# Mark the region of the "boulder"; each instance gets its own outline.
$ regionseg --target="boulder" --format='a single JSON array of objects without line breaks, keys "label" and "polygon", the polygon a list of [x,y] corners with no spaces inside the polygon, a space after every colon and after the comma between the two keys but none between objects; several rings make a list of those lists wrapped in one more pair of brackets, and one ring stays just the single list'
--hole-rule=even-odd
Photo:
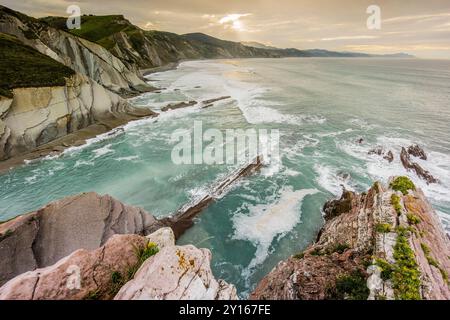
[{"label": "boulder", "polygon": [[210,268],[211,254],[209,250],[205,249],[199,249],[191,245],[186,246],[171,246],[163,248],[158,254],[148,259],[137,272],[134,279],[125,284],[114,298],[116,300],[213,300],[218,299],[233,300],[237,299],[236,288],[232,285],[230,285],[223,281],[217,281],[214,277]]},{"label": "boulder", "polygon": [[12,278],[24,272],[49,266],[78,249],[94,250],[104,245],[109,238],[115,234],[135,234],[146,235],[157,229],[157,221],[153,216],[141,209],[126,205],[107,195],[101,196],[95,193],[86,193],[69,197],[54,202],[36,211],[0,224],[0,260],[2,264],[0,271],[0,286]]}]

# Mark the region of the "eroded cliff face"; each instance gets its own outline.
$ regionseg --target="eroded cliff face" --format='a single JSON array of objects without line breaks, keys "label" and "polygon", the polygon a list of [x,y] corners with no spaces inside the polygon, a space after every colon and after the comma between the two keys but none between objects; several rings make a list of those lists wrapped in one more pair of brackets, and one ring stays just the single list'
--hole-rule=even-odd
[{"label": "eroded cliff face", "polygon": [[87,299],[106,300],[110,299],[123,300],[137,299],[164,300],[207,299],[228,300],[237,298],[236,288],[222,280],[216,280],[211,269],[211,252],[206,249],[199,249],[193,246],[176,246],[174,233],[171,228],[159,228],[154,218],[146,212],[138,208],[127,206],[108,196],[101,197],[92,193],[62,199],[37,211],[0,224],[0,258],[3,266],[0,275],[0,300],[72,300]]},{"label": "eroded cliff face", "polygon": [[153,89],[147,84],[137,75],[136,70],[129,69],[123,62],[101,46],[73,35],[64,31],[53,28],[38,20],[19,13],[4,7],[0,6],[0,32],[16,36],[20,41],[55,60],[92,79],[101,85],[114,92],[125,95],[135,94]]},{"label": "eroded cliff face", "polygon": [[0,286],[12,278],[24,272],[49,266],[78,249],[94,250],[105,244],[108,239],[116,234],[133,234],[146,235],[154,231],[157,227],[155,218],[150,214],[139,208],[125,205],[110,196],[100,196],[95,193],[86,193],[56,201],[36,211],[0,224],[0,260],[2,264],[0,271]]},{"label": "eroded cliff face", "polygon": [[0,160],[4,160],[30,151],[51,141],[96,123],[104,123],[113,122],[119,124],[144,116],[150,116],[155,115],[152,111],[136,109],[117,95],[107,90],[91,79],[85,76],[78,74],[67,80],[66,86],[56,87],[26,88],[13,89],[14,99],[0,98]]},{"label": "eroded cliff face", "polygon": [[346,191],[340,200],[330,201],[324,208],[326,222],[315,243],[302,253],[281,262],[261,281],[251,296],[254,299],[428,299],[450,299],[448,276],[450,269],[450,242],[440,223],[439,219],[421,190],[416,189],[412,183],[406,188],[400,184],[408,180],[402,178],[394,180],[388,188],[376,183],[365,195]]}]

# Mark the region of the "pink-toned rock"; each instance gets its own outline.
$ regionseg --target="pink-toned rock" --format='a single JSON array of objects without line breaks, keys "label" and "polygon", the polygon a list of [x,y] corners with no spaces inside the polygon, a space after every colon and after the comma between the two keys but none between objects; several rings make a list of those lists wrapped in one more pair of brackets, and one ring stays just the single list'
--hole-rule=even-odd
[{"label": "pink-toned rock", "polygon": [[124,275],[134,266],[139,263],[137,252],[140,248],[144,248],[148,241],[145,237],[134,235],[113,235],[104,246],[92,251],[82,249],[75,252],[51,266],[27,272],[12,279],[0,288],[0,300],[66,300],[89,299],[110,299],[114,293],[115,284],[113,280],[113,273]]},{"label": "pink-toned rock", "polygon": [[[434,300],[450,300],[450,289],[448,283],[448,275],[450,271],[450,240],[441,225],[438,217],[420,189],[410,190],[408,195],[404,195],[376,182],[367,193],[361,194],[345,191],[341,199],[329,201],[324,208],[326,222],[319,234],[316,242],[300,254],[281,262],[266,276],[262,279],[251,295],[251,299],[335,299],[335,288],[340,277],[352,276],[357,271],[363,284],[358,288],[367,295],[358,295],[358,298],[373,299],[395,299],[401,296],[400,289],[395,287],[392,279],[382,279],[378,259],[382,259],[401,274],[404,269],[395,267],[399,264],[394,254],[398,236],[399,227],[409,231],[407,237],[417,263],[417,270],[420,274],[420,286],[416,291],[419,298]],[[393,193],[397,195],[399,202],[395,209],[392,200]],[[417,216],[418,220],[412,223],[411,215]],[[340,294],[338,298],[345,299],[347,294]],[[410,274],[404,274],[406,279]]]},{"label": "pink-toned rock", "polygon": [[79,249],[93,250],[105,244],[110,237],[115,234],[135,234],[146,235],[158,228],[156,219],[142,209],[126,205],[107,195],[101,196],[95,193],[86,193],[69,197],[54,202],[34,212],[16,218],[10,221],[0,224],[0,260],[2,264],[0,271],[0,286],[13,277],[27,271],[52,265],[62,258]]},{"label": "pink-toned rock", "polygon": [[163,248],[158,254],[148,259],[141,267],[136,274],[133,280],[124,285],[116,296],[115,300],[191,300],[237,299],[236,290],[234,287],[221,280],[217,281],[213,275],[210,266],[211,254],[209,250],[205,249],[199,249],[193,246],[190,245],[186,246],[175,246]]}]

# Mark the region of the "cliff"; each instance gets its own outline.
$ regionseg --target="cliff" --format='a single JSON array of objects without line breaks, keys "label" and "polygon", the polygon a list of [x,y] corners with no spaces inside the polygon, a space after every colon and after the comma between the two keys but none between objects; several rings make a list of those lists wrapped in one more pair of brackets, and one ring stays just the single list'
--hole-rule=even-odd
[{"label": "cliff", "polygon": [[319,234],[316,242],[301,253],[279,263],[259,284],[251,296],[252,299],[362,299],[395,299],[408,300],[412,299],[445,300],[450,298],[448,275],[450,271],[450,242],[440,223],[439,219],[424,195],[408,178],[400,177],[392,180],[388,187],[377,183],[366,193],[361,194],[345,191],[341,199],[328,202],[324,208],[326,222]]},{"label": "cliff", "polygon": [[[83,75],[77,74],[67,79],[66,86],[39,87],[35,88],[19,88],[13,89],[13,99],[0,99],[2,113],[0,117],[0,160],[6,159],[29,152],[54,140],[95,124],[102,123],[106,124],[110,123],[122,124],[134,119],[144,116],[156,115],[149,110],[141,110],[133,107],[119,97]],[[105,132],[112,126],[106,125]]]},{"label": "cliff", "polygon": [[106,88],[116,93],[127,95],[152,90],[137,74],[134,70],[127,68],[123,62],[103,47],[97,44],[81,38],[59,29],[54,28],[41,21],[12,10],[0,5],[0,32],[17,37],[23,44],[31,47],[43,54],[69,67],[73,70],[92,79]]},{"label": "cliff", "polygon": [[88,299],[103,300],[114,299],[118,300],[129,299],[227,299],[237,299],[236,289],[225,281],[215,279],[210,268],[211,253],[205,249],[199,249],[193,246],[176,246],[174,234],[170,228],[161,228],[154,217],[141,209],[125,205],[109,196],[100,196],[94,193],[87,193],[56,201],[41,209],[0,224],[0,258],[3,266],[0,272],[0,300],[67,300]]},{"label": "cliff", "polygon": [[[105,132],[117,126],[141,117],[157,115],[150,110],[134,108],[113,91],[124,93],[134,92],[143,83],[116,58],[100,46],[59,31],[43,26],[36,20],[0,6],[0,29],[11,34],[0,33],[0,71],[2,75],[0,82],[0,161],[15,158],[11,161],[2,163],[0,170],[4,170],[21,162],[20,156],[31,158],[39,157],[55,151],[60,151],[72,143],[79,143],[90,136]],[[41,39],[59,50],[67,50],[71,52],[71,59],[60,52],[52,51]],[[57,141],[71,134],[74,136],[62,141]],[[64,43],[72,46],[64,49]]]},{"label": "cliff", "polygon": [[335,52],[324,50],[299,50],[294,48],[282,49],[260,45],[256,43],[243,43],[223,40],[201,33],[193,33],[181,35],[156,30],[146,31],[134,25],[122,15],[111,15],[107,16],[83,15],[81,19],[81,29],[68,30],[66,26],[66,18],[60,17],[47,17],[39,20],[51,26],[96,43],[104,48],[133,70],[142,69],[151,69],[188,59],[251,58],[309,57],[370,57],[373,55],[345,52]]},{"label": "cliff", "polygon": [[238,42],[226,41],[211,37],[201,33],[182,35],[160,31],[146,31],[134,25],[121,15],[101,16],[86,15],[81,18],[82,24],[81,29],[68,30],[66,26],[66,18],[60,17],[49,17],[40,19],[49,25],[66,31],[80,37],[96,43],[102,46],[122,61],[129,67],[136,70],[159,67],[171,63],[189,59],[241,58],[262,57],[280,57],[279,53],[246,46]]}]

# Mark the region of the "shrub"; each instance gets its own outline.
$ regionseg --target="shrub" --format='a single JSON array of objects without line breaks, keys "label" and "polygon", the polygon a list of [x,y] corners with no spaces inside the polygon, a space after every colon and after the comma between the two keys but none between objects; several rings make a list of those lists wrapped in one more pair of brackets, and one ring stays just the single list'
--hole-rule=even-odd
[{"label": "shrub", "polygon": [[381,233],[387,233],[391,232],[392,229],[390,224],[384,223],[378,223],[375,228],[376,232]]},{"label": "shrub", "polygon": [[299,259],[299,260],[304,258],[304,253],[302,252],[303,253],[299,253],[293,256],[294,259]]},{"label": "shrub", "polygon": [[388,280],[392,278],[392,274],[394,270],[394,266],[390,264],[390,263],[383,259],[378,258],[377,260],[376,258],[376,264],[381,270],[381,277],[384,281]]},{"label": "shrub", "polygon": [[314,248],[314,250],[310,252],[310,255],[315,256],[320,256],[324,254],[322,253],[320,248]]},{"label": "shrub", "polygon": [[0,241],[1,241],[7,238],[13,234],[13,231],[10,229],[8,229],[4,234],[0,234]]},{"label": "shrub", "polygon": [[328,252],[329,254],[337,252],[337,253],[341,254],[343,253],[350,248],[347,244],[343,243],[338,243],[336,244],[327,250],[327,254]]},{"label": "shrub", "polygon": [[391,182],[390,186],[393,190],[402,192],[404,196],[408,194],[408,190],[412,190],[415,191],[416,189],[415,185],[414,184],[408,177],[402,176],[403,177],[398,177],[393,181]]},{"label": "shrub", "polygon": [[342,276],[337,279],[334,287],[329,289],[328,293],[332,299],[345,300],[367,300],[370,293],[370,291],[367,286],[367,280],[365,274],[359,270],[357,270],[348,275]]},{"label": "shrub", "polygon": [[[139,248],[135,248],[135,252],[138,259],[137,263],[129,267],[125,274],[123,274],[116,270],[111,273],[110,286],[106,293],[110,296],[115,296],[123,286],[129,281],[134,278],[137,271],[146,260],[152,256],[159,252],[158,245],[152,242],[148,242],[144,247]],[[84,298],[90,300],[97,300],[101,298],[103,294],[98,290],[90,293]]]},{"label": "shrub", "polygon": [[398,216],[400,216],[402,212],[401,198],[396,194],[392,194],[391,199],[391,203],[395,210]]},{"label": "shrub", "polygon": [[416,215],[411,213],[408,213],[407,216],[408,223],[411,225],[416,225],[420,223],[421,222],[420,218]]}]

